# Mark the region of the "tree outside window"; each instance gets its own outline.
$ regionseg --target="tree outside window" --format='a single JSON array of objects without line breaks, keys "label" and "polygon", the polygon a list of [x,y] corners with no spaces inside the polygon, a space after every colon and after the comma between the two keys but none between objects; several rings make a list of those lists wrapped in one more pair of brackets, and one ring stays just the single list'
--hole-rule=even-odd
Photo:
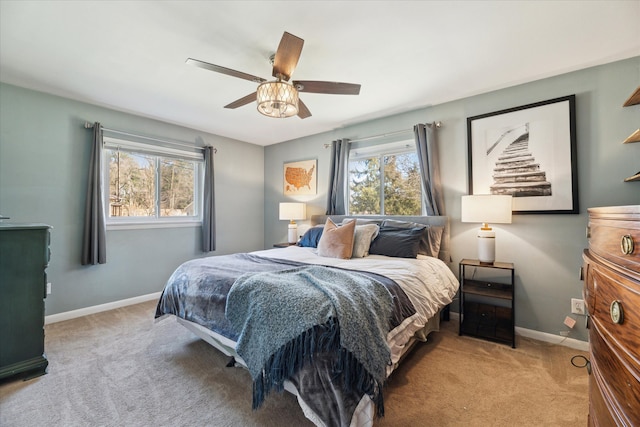
[{"label": "tree outside window", "polygon": [[384,145],[375,154],[367,155],[358,155],[349,161],[349,213],[353,215],[422,215],[422,195],[420,171],[417,155],[414,150],[403,150],[403,152],[384,152]]},{"label": "tree outside window", "polygon": [[108,160],[109,206],[109,218],[115,219],[124,217],[153,219],[175,217],[200,217],[197,205],[198,178],[200,170],[200,165],[198,161],[181,159],[126,150],[116,149],[105,149],[106,156]]}]

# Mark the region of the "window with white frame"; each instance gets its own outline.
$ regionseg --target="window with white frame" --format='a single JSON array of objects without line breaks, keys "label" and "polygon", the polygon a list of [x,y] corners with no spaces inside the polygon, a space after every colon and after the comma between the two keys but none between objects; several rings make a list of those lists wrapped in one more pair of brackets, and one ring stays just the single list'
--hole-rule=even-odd
[{"label": "window with white frame", "polygon": [[195,222],[201,221],[203,177],[203,154],[197,150],[184,149],[152,145],[133,141],[104,137],[104,157],[103,178],[107,223],[111,225],[124,223],[145,224],[163,223],[168,224]]},{"label": "window with white frame", "polygon": [[420,169],[414,141],[401,141],[363,147],[351,147],[349,155],[349,173],[348,177],[349,203],[349,214],[354,215],[422,215],[422,190]]}]

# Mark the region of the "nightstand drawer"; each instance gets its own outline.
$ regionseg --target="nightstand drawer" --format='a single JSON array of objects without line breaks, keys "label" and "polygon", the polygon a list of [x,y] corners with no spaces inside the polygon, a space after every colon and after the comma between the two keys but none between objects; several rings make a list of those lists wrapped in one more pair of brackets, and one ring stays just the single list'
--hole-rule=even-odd
[{"label": "nightstand drawer", "polygon": [[464,307],[464,318],[462,324],[462,331],[467,334],[484,337],[494,337],[500,340],[512,340],[511,308],[467,301]]},{"label": "nightstand drawer", "polygon": [[464,310],[464,321],[471,321],[478,324],[495,324],[495,319],[496,315],[495,311],[496,307],[492,305],[483,304],[474,302],[466,302]]}]

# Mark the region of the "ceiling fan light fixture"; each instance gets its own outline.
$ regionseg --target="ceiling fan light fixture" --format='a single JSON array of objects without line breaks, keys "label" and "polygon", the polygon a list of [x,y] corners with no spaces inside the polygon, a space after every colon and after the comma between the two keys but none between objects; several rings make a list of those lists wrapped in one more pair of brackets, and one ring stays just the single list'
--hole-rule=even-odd
[{"label": "ceiling fan light fixture", "polygon": [[298,114],[298,90],[291,84],[280,80],[261,83],[258,87],[256,92],[257,106],[257,110],[262,114],[269,117],[280,118],[290,117]]}]

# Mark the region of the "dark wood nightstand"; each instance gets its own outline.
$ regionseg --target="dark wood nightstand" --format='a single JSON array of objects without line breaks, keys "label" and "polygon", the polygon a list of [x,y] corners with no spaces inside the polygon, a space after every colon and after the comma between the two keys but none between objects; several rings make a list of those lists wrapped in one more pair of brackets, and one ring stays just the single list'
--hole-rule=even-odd
[{"label": "dark wood nightstand", "polygon": [[[514,283],[515,269],[513,263],[497,262],[486,264],[477,260],[463,259],[459,265],[460,293],[460,316],[459,335],[469,335],[501,343],[510,344],[515,348],[515,300]],[[477,279],[473,279],[477,268],[482,269],[493,269],[492,273],[500,274],[505,271],[511,280],[507,283]],[[474,267],[474,274],[468,277],[466,272],[469,267]]]},{"label": "dark wood nightstand", "polygon": [[290,243],[284,242],[282,243],[278,243],[273,245],[274,248],[285,248],[287,247],[296,245],[298,243]]}]

